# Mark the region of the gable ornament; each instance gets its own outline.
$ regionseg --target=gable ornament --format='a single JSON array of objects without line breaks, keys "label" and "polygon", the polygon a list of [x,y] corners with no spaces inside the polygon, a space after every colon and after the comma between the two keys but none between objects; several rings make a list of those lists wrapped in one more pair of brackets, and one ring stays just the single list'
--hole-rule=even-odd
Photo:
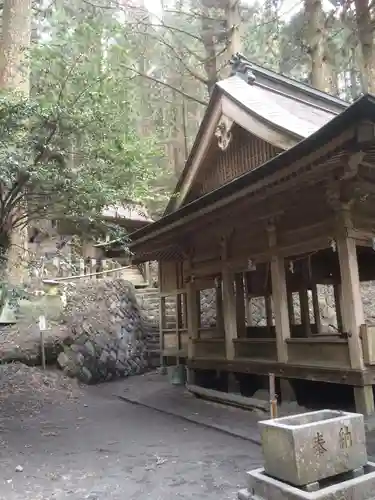
[{"label": "gable ornament", "polygon": [[234,122],[229,118],[223,115],[220,120],[216,128],[215,133],[215,137],[217,138],[219,147],[223,152],[227,149],[231,141],[232,137],[231,129]]},{"label": "gable ornament", "polygon": [[235,75],[241,78],[249,84],[253,85],[256,79],[255,75],[253,71],[253,68],[249,60],[244,57],[241,53],[237,52],[238,53],[234,54],[229,62],[231,67],[231,71],[230,75],[233,76]]}]

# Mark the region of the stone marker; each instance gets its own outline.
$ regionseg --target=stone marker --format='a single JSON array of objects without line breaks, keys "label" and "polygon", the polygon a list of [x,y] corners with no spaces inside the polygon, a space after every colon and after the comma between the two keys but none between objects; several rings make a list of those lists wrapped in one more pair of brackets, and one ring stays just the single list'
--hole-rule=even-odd
[{"label": "stone marker", "polygon": [[375,464],[368,462],[367,458],[363,415],[338,411],[324,410],[260,422],[262,445],[265,463],[264,468],[247,472],[248,488],[240,491],[238,495],[238,500],[375,500]]}]

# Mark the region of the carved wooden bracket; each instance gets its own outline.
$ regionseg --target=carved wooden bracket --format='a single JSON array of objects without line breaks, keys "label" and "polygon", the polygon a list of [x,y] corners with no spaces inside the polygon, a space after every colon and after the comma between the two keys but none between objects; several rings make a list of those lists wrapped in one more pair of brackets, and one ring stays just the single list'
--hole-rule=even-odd
[{"label": "carved wooden bracket", "polygon": [[223,114],[220,120],[215,131],[215,135],[218,140],[218,145],[221,150],[224,151],[227,149],[231,141],[232,137],[231,129],[234,122],[229,118],[224,115]]},{"label": "carved wooden bracket", "polygon": [[338,181],[332,182],[327,185],[326,190],[326,199],[329,206],[336,212],[340,210],[344,207],[349,207],[358,200],[360,200],[362,195],[360,187],[360,183],[358,177],[348,177]]},{"label": "carved wooden bracket", "polygon": [[364,160],[365,154],[363,151],[359,151],[350,155],[348,159],[347,163],[344,168],[344,172],[340,180],[344,180],[353,178],[354,177],[358,174],[358,170],[361,163]]}]

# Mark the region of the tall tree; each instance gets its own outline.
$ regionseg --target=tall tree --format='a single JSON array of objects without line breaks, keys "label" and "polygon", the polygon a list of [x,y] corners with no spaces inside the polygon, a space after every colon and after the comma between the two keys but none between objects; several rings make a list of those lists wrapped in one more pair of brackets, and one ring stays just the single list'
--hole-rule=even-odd
[{"label": "tall tree", "polygon": [[[31,0],[4,0],[3,4],[1,33],[0,56],[0,90],[21,94],[24,98],[28,97],[30,89],[30,75],[29,52],[31,36],[31,21],[32,17]],[[10,228],[0,236],[0,249],[7,249],[6,256],[2,253],[0,257],[2,268],[8,260],[9,278],[13,285],[23,278],[25,271],[24,265],[28,242],[27,233],[27,227],[21,228]],[[15,173],[15,180],[10,192],[17,193],[18,189],[19,178]],[[22,216],[27,208],[21,203],[17,208],[17,216]]]},{"label": "tall tree", "polygon": [[310,62],[309,81],[312,86],[320,90],[329,92],[331,88],[328,75],[329,71],[327,57],[327,40],[325,28],[325,15],[321,0],[304,0],[305,16],[306,21],[305,31],[306,47]]},{"label": "tall tree", "polygon": [[357,25],[358,38],[361,49],[361,76],[363,92],[370,92],[375,93],[375,57],[374,34],[374,25],[375,19],[373,13],[374,3],[367,0],[354,0],[356,21]]}]

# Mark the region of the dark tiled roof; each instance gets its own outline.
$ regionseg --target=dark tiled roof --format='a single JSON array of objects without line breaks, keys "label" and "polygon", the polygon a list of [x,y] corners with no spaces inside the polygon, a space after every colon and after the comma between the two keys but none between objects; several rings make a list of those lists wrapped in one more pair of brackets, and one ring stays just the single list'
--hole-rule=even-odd
[{"label": "dark tiled roof", "polygon": [[273,127],[283,131],[288,135],[292,135],[299,139],[306,138],[324,125],[338,113],[326,108],[313,104],[308,101],[262,86],[254,84],[250,85],[243,80],[235,76],[229,78],[218,83],[218,87],[229,97],[249,113],[253,114],[262,119]]}]

